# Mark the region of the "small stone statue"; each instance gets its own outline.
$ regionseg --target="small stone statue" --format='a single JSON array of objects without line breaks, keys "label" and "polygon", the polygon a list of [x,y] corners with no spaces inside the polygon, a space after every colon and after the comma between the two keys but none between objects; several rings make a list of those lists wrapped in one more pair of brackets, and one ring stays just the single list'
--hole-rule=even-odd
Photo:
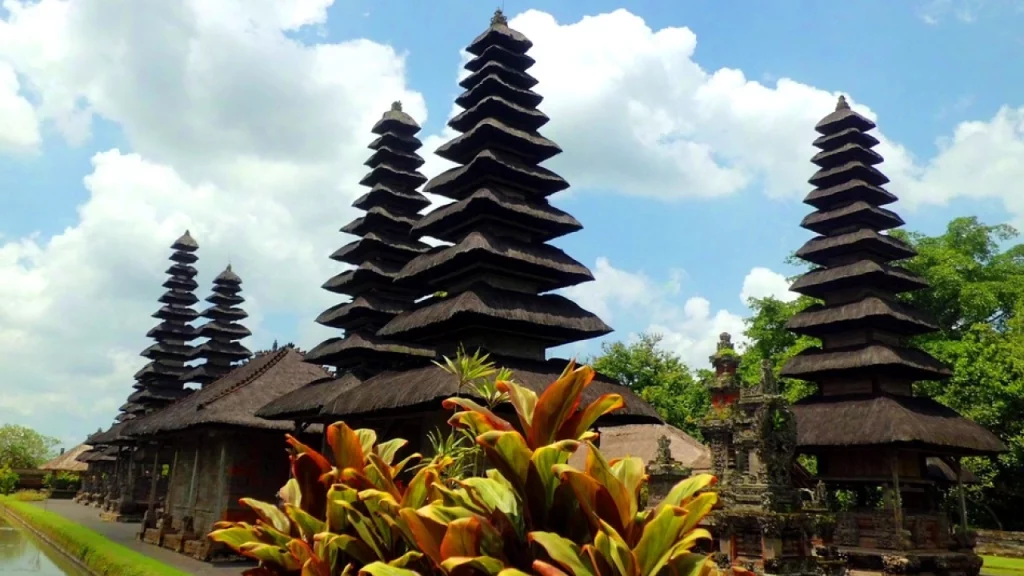
[{"label": "small stone statue", "polygon": [[812,499],[814,503],[820,506],[825,506],[827,499],[827,490],[825,485],[823,481],[819,480],[816,485]]},{"label": "small stone statue", "polygon": [[731,340],[731,336],[728,332],[724,332],[720,334],[720,339],[717,345],[717,349],[720,351],[726,349],[733,350],[733,346]]},{"label": "small stone statue", "polygon": [[778,394],[778,388],[774,373],[774,368],[771,360],[763,359],[761,365],[761,383],[762,393],[766,395],[774,395]]},{"label": "small stone statue", "polygon": [[656,464],[663,466],[671,466],[674,462],[671,454],[670,445],[670,441],[668,437],[662,434],[657,441]]},{"label": "small stone statue", "polygon": [[391,105],[391,111],[397,112],[401,112],[403,110],[401,101],[394,101]]}]

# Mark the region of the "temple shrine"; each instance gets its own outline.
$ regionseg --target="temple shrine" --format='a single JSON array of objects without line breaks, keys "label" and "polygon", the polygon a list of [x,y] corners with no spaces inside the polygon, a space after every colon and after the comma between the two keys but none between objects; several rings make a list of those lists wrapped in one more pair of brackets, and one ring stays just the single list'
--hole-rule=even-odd
[{"label": "temple shrine", "polygon": [[929,398],[914,396],[912,384],[918,380],[945,380],[951,373],[947,366],[907,342],[910,337],[938,330],[933,321],[899,301],[898,294],[928,287],[920,277],[892,263],[915,255],[914,249],[884,231],[903,225],[901,217],[885,207],[897,198],[883,187],[889,180],[876,168],[884,159],[872,149],[879,141],[868,133],[876,124],[853,110],[841,96],[835,109],[817,124],[816,154],[811,161],[820,168],[809,180],[815,188],[803,201],[815,209],[800,225],[817,234],[795,253],[816,267],[797,279],[790,290],[820,301],[794,316],[786,326],[793,332],[818,338],[822,346],[803,351],[784,364],[780,375],[817,384],[816,393],[792,406],[797,425],[796,450],[816,459],[817,475],[830,491],[847,490],[856,497],[852,506],[836,512],[835,542],[849,558],[851,569],[870,572],[977,575],[982,563],[967,534],[957,535],[938,506],[940,482],[928,475],[928,459],[944,460],[961,478],[960,459],[965,456],[994,455],[1006,449],[998,438],[980,426]]}]

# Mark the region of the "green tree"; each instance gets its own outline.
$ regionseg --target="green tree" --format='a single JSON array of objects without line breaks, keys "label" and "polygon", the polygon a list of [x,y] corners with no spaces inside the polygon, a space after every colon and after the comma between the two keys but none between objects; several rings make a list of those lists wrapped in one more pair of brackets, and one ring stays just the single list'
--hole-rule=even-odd
[{"label": "green tree", "polygon": [[6,424],[0,427],[0,468],[7,467],[13,469],[30,469],[35,468],[52,458],[55,447],[60,443],[58,439],[43,435],[30,428],[12,424]]},{"label": "green tree", "polygon": [[910,243],[918,252],[917,256],[902,263],[904,267],[922,276],[930,285],[930,289],[909,293],[904,297],[908,302],[931,315],[940,326],[941,332],[927,339],[961,339],[978,324],[988,325],[999,331],[1004,331],[1019,302],[1024,301],[1024,243],[1001,248],[1018,237],[1018,231],[1007,225],[985,225],[972,216],[952,220],[942,235],[931,237],[915,232],[893,231],[892,235]]},{"label": "green tree", "polygon": [[773,297],[748,299],[748,307],[753,311],[753,315],[745,320],[746,326],[745,334],[749,342],[741,357],[741,362],[738,372],[743,382],[749,386],[761,381],[761,365],[763,360],[770,360],[784,396],[791,402],[795,401],[813,392],[813,384],[793,379],[778,378],[779,372],[787,360],[806,348],[819,345],[819,340],[792,333],[785,328],[786,322],[799,311],[814,303],[812,299],[805,297],[790,302],[786,302]]},{"label": "green tree", "polygon": [[706,413],[710,403],[708,390],[686,365],[678,355],[661,347],[662,335],[654,333],[643,333],[636,341],[628,343],[621,342],[603,343],[601,354],[589,360],[589,364],[600,372],[614,378],[631,389],[652,405],[666,422],[683,430],[696,438],[700,439],[699,423]]}]

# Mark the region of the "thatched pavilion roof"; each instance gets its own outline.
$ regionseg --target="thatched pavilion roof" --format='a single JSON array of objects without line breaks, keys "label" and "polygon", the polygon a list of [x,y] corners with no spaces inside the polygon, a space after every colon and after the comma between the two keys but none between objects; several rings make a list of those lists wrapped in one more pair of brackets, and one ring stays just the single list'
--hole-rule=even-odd
[{"label": "thatched pavilion roof", "polygon": [[291,430],[291,423],[266,420],[255,416],[257,410],[274,399],[328,375],[321,367],[304,362],[302,354],[291,347],[285,347],[276,351],[265,353],[234,369],[227,375],[160,411],[132,421],[129,433],[134,437],[143,437],[182,431],[207,426],[224,426],[266,430]]},{"label": "thatched pavilion roof", "polygon": [[92,449],[91,446],[83,443],[65,451],[53,459],[39,466],[40,470],[79,472],[87,471],[88,463],[78,460],[78,457]]}]

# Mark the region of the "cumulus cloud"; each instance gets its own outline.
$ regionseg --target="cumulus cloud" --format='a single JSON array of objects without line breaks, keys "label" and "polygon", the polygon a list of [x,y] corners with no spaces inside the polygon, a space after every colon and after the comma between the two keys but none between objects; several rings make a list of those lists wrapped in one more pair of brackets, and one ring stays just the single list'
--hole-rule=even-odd
[{"label": "cumulus cloud", "polygon": [[88,194],[76,225],[54,236],[11,239],[0,246],[0,341],[6,355],[0,371],[0,421],[46,417],[85,432],[107,422],[130,391],[131,376],[146,361],[137,355],[147,345],[144,335],[152,324],[171,242],[188,227],[199,242],[200,292],[205,293],[212,278],[229,262],[243,278],[250,326],[259,336],[261,319],[272,314],[301,319],[304,326],[333,299],[318,286],[338,269],[326,256],[346,240],[336,230],[356,215],[349,205],[357,195],[372,124],[393,100],[402,100],[406,110],[421,121],[427,116],[422,96],[406,87],[404,58],[390,47],[366,40],[305,45],[289,39],[284,32],[323,23],[330,0],[174,1],[151,3],[97,0],[6,1],[7,20],[0,20],[0,62],[10,62],[38,103],[35,112],[71,142],[87,144],[94,117],[118,124],[132,149],[98,151],[83,182]]},{"label": "cumulus cloud", "polygon": [[0,153],[7,152],[15,152],[34,151],[41,141],[37,116],[32,105],[22,94],[19,80],[14,68],[0,60]]},{"label": "cumulus cloud", "polygon": [[[421,122],[427,117],[423,97],[407,86],[404,57],[391,47],[368,40],[299,43],[288,33],[325,25],[330,0],[163,0],[5,0],[0,30],[0,147],[16,133],[20,149],[39,146],[39,121],[72,143],[87,146],[96,117],[117,125],[126,139],[125,150],[94,150],[93,172],[81,175],[88,194],[75,225],[51,237],[5,238],[0,246],[0,345],[7,356],[0,365],[0,420],[46,417],[83,433],[105,423],[127,392],[151,320],[170,242],[189,227],[199,242],[202,286],[230,260],[243,277],[257,335],[260,317],[295,318],[306,345],[323,336],[311,319],[333,300],[318,286],[339,268],[325,257],[344,241],[336,230],[351,219],[371,124],[394,99]],[[532,38],[544,110],[553,120],[544,131],[566,151],[549,163],[580,190],[603,190],[664,200],[720,196],[755,187],[776,198],[796,198],[806,193],[814,123],[834,106],[839,86],[822,89],[783,78],[764,85],[733,69],[705,70],[696,62],[697,36],[687,28],[652,29],[639,17],[620,10],[565,25],[538,10],[521,13],[511,23]],[[933,158],[920,160],[881,135],[893,191],[911,202],[946,202],[958,196],[998,198],[1018,216],[1024,213],[1024,196],[1013,196],[1024,169],[1024,111],[1007,107],[990,120],[961,124]],[[647,313],[669,344],[695,365],[703,365],[719,331],[742,332],[741,319],[696,296],[679,305],[680,274],[659,283],[643,275],[627,276],[607,262],[597,262],[598,283],[576,296],[616,324],[627,314]],[[784,292],[781,284],[762,274],[745,286],[743,293]],[[445,164],[429,154],[447,133],[426,139],[427,173],[437,173]],[[854,108],[874,117],[853,95]]]},{"label": "cumulus cloud", "polygon": [[[627,340],[636,336],[636,332],[645,331],[662,334],[662,346],[677,353],[692,368],[706,368],[709,355],[713,353],[721,332],[729,332],[741,346],[745,341],[743,317],[724,309],[713,311],[710,300],[701,296],[691,296],[683,300],[680,295],[685,291],[682,281],[683,271],[670,271],[668,281],[657,281],[642,271],[630,271],[617,268],[606,258],[600,256],[593,267],[595,281],[568,288],[563,291],[565,295],[601,317],[611,325],[620,324],[614,338]],[[762,270],[770,275],[776,273],[763,268],[756,268],[747,278]],[[629,328],[624,329],[623,324],[628,324]],[[748,282],[744,281],[745,292]]]},{"label": "cumulus cloud", "polygon": [[[757,82],[737,69],[706,70],[697,63],[697,36],[687,27],[670,27],[654,30],[642,19],[623,9],[562,24],[549,14],[530,9],[509,22],[535,42],[531,55],[538,60],[530,72],[541,81],[536,89],[546,98],[540,107],[552,118],[544,133],[561,145],[566,152],[547,163],[579,189],[603,190],[667,200],[728,195],[753,187],[775,198],[799,199],[811,190],[806,182],[815,169],[810,163],[815,122],[833,109],[843,86],[817,88],[782,77],[770,83]],[[1003,107],[993,118],[960,124],[951,135],[937,138],[938,153],[930,158],[918,158],[885,135],[885,120],[848,93],[853,109],[880,123],[878,151],[887,159],[882,169],[892,181],[889,188],[902,199],[900,206],[911,209],[922,204],[944,204],[959,196],[1000,200],[1017,221],[1024,225],[1024,196],[1016,192],[1024,170],[1024,108]],[[946,2],[954,8],[965,3]]]},{"label": "cumulus cloud", "polygon": [[799,294],[789,291],[790,283],[786,276],[764,267],[754,267],[744,278],[740,295],[740,300],[745,305],[752,297],[757,299],[772,297],[787,302],[795,301],[799,296]]}]

